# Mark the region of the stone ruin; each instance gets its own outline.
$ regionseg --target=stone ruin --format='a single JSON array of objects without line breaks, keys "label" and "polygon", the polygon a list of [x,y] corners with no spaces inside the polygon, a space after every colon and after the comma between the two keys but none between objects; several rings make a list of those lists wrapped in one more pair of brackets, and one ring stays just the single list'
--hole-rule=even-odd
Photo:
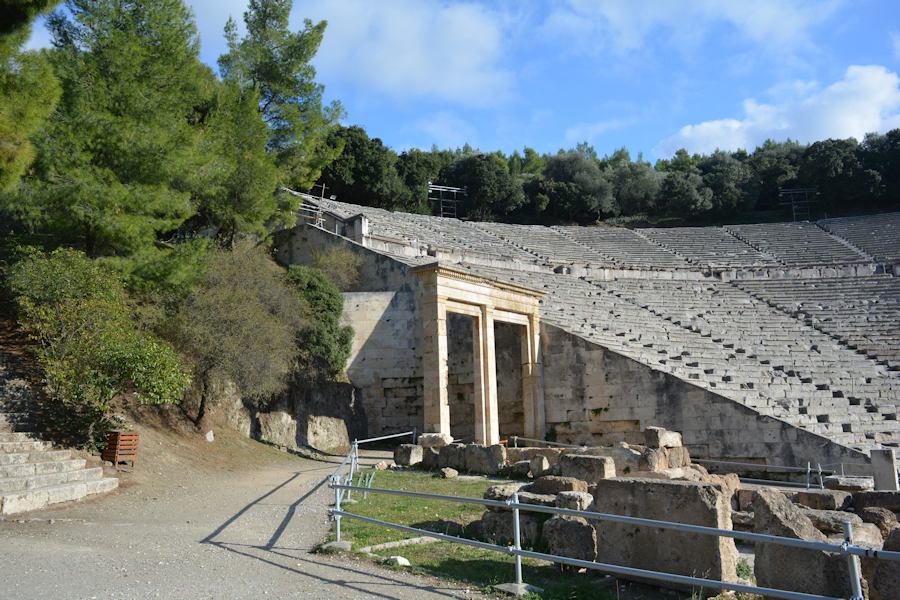
[{"label": "stone ruin", "polygon": [[[528,480],[496,483],[483,494],[487,500],[509,500],[515,493],[522,503],[669,521],[841,544],[844,520],[853,523],[854,543],[876,549],[900,551],[900,492],[866,490],[869,485],[843,482],[856,492],[839,489],[786,490],[743,484],[735,474],[715,475],[692,461],[679,433],[649,426],[644,432],[630,434],[630,440],[611,446],[572,448],[486,446],[456,443],[441,434],[425,434],[418,444],[405,444],[395,448],[394,461],[398,466],[463,472]],[[574,517],[519,511],[522,546],[566,557],[731,582],[740,581],[737,572],[739,554],[733,539]],[[848,597],[851,593],[845,556],[770,544],[756,544],[751,551],[756,585],[835,597]],[[886,600],[900,597],[900,566],[894,562],[863,559],[862,568],[869,600]],[[491,507],[469,530],[474,536],[494,544],[508,545],[513,542],[513,519],[508,509]]]},{"label": "stone ruin", "polygon": [[371,436],[418,428],[488,445],[517,436],[610,447],[653,424],[682,432],[685,446],[694,457],[794,465],[843,463],[848,474],[871,474],[870,450],[900,445],[900,328],[900,213],[800,223],[657,229],[598,227],[550,227],[471,222],[403,213],[307,197],[307,205],[322,212],[319,224],[301,224],[276,236],[277,256],[283,264],[312,262],[316,254],[336,246],[357,254],[363,263],[356,291],[346,293],[344,321],[357,332],[347,372]]}]

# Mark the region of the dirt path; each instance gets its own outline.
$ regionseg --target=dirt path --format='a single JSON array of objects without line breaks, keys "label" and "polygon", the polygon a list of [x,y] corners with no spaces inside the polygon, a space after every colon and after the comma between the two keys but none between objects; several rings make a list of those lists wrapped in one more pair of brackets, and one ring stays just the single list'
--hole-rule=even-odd
[{"label": "dirt path", "polygon": [[30,599],[185,598],[382,598],[427,599],[467,597],[467,592],[438,581],[376,566],[366,561],[308,553],[327,534],[326,509],[331,495],[323,482],[334,466],[292,457],[234,436],[222,435],[212,444],[163,433],[146,429],[144,435],[144,460],[133,475],[123,477],[121,489],[108,497],[25,515],[0,523],[0,598]]}]

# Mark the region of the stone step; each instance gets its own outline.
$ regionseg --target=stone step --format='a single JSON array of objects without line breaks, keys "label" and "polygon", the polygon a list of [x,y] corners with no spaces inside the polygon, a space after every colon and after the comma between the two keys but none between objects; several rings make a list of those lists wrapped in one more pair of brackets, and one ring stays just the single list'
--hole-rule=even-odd
[{"label": "stone step", "polygon": [[81,481],[17,492],[0,494],[0,514],[6,515],[19,513],[39,509],[55,503],[78,500],[88,495],[109,492],[117,487],[119,480],[115,478],[102,478],[88,481]]},{"label": "stone step", "polygon": [[27,432],[0,432],[0,443],[27,441],[40,441],[35,438],[39,437],[35,434]]},{"label": "stone step", "polygon": [[57,461],[63,461],[71,458],[71,450],[41,450],[39,451],[28,451],[8,453],[0,453],[0,466],[18,464]]},{"label": "stone step", "polygon": [[33,441],[0,442],[0,453],[14,453],[31,452],[47,450],[51,447],[51,444],[47,442],[37,441],[31,440]]},{"label": "stone step", "polygon": [[26,412],[0,412],[0,426],[12,426],[30,422],[31,418],[30,414]]},{"label": "stone step", "polygon": [[50,473],[59,473],[83,469],[86,463],[85,459],[70,459],[68,460],[30,462],[0,466],[0,480],[13,477],[25,477],[33,475],[40,475]]},{"label": "stone step", "polygon": [[0,493],[7,493],[61,485],[68,483],[90,481],[102,478],[103,472],[101,467],[42,474],[21,477],[15,477],[0,479]]}]

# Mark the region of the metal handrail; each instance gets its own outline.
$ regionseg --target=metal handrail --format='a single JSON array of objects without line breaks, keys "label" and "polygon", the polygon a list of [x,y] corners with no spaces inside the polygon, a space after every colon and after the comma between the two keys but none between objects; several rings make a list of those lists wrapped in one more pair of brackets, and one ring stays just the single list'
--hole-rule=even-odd
[{"label": "metal handrail", "polygon": [[[829,543],[650,519],[521,503],[516,492],[509,500],[503,501],[369,487],[365,488],[340,483],[340,477],[333,477],[331,486],[335,491],[335,503],[329,514],[336,524],[336,537],[339,542],[341,535],[340,520],[345,517],[450,542],[473,546],[514,556],[516,585],[523,586],[521,557],[532,558],[622,575],[680,584],[753,593],[790,600],[842,600],[831,597],[741,584],[589,561],[523,550],[521,544],[519,511],[522,510],[665,529],[795,547],[841,554],[847,556],[852,595],[850,600],[862,600],[862,578],[859,557],[900,561],[900,552],[874,550],[852,544],[852,522],[844,522],[844,541],[841,545]],[[349,494],[352,490],[445,501],[511,509],[514,522],[514,545],[506,547],[397,524],[347,512],[340,509],[344,490]]]},{"label": "metal handrail", "polygon": [[518,436],[509,436],[513,443],[513,447],[518,447],[517,444],[520,439],[527,442],[537,442],[544,445],[552,447],[577,448],[589,447],[585,444],[578,445],[576,444],[570,444],[548,441],[537,439]]},{"label": "metal handrail", "polygon": [[415,429],[409,431],[377,437],[364,439],[360,440],[354,440],[354,444],[358,445],[368,443],[412,435],[414,439],[414,441],[418,431]]},{"label": "metal handrail", "polygon": [[[773,465],[757,463],[748,463],[717,460],[705,459],[692,459],[694,462],[704,464],[716,464],[738,466],[756,469],[763,471],[769,471],[773,470],[782,472],[807,473],[808,467],[797,467],[781,465]],[[832,472],[823,469],[823,474]]]}]

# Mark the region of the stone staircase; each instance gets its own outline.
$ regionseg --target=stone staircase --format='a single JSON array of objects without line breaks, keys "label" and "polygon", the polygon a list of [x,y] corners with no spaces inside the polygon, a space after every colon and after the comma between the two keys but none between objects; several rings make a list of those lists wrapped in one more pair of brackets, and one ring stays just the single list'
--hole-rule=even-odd
[{"label": "stone staircase", "polygon": [[118,486],[118,479],[104,477],[102,467],[87,467],[85,459],[73,458],[71,450],[54,449],[50,443],[39,439],[37,435],[29,432],[33,412],[28,385],[25,381],[15,378],[0,362],[0,515],[14,514],[43,508],[56,503],[78,500],[90,495],[112,491]]}]

